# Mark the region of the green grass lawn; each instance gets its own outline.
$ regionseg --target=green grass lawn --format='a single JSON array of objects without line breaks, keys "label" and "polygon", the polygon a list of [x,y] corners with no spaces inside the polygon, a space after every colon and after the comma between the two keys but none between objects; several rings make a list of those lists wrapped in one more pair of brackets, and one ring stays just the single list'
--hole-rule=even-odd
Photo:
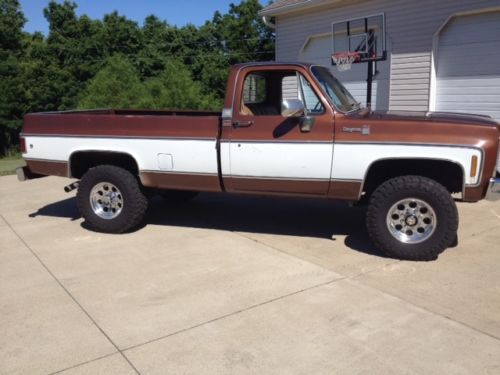
[{"label": "green grass lawn", "polygon": [[18,167],[26,165],[24,161],[19,154],[14,156],[10,156],[2,158],[0,158],[0,176],[15,174],[15,169]]}]

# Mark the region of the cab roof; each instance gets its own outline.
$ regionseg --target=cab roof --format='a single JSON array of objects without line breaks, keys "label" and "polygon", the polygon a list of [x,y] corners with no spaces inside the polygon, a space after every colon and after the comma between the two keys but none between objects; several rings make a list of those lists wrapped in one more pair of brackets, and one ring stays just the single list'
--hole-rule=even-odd
[{"label": "cab roof", "polygon": [[271,66],[275,67],[276,66],[298,66],[307,69],[313,66],[318,65],[309,63],[294,61],[283,61],[285,62],[277,61],[279,62],[273,61],[269,61],[267,62],[250,62],[237,64],[233,66],[233,68],[240,69],[248,67],[252,67]]}]

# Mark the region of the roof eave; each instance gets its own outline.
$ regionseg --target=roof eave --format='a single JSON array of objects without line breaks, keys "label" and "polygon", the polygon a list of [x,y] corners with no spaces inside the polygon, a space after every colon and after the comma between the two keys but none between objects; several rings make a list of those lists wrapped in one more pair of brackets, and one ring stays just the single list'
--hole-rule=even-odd
[{"label": "roof eave", "polygon": [[338,2],[342,0],[329,0],[331,1],[323,0],[309,0],[304,2],[296,4],[284,5],[280,7],[276,8],[267,9],[265,8],[258,12],[260,16],[275,16],[303,9],[316,7],[317,6],[322,5],[328,2],[333,3]]}]

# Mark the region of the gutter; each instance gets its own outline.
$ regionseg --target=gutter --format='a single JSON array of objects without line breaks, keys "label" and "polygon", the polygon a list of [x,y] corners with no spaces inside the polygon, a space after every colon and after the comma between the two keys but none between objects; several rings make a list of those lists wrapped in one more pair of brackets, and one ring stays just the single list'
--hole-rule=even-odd
[{"label": "gutter", "polygon": [[307,0],[300,3],[285,5],[279,7],[266,10],[265,8],[258,12],[260,16],[267,17],[279,15],[291,12],[297,10],[308,8],[310,8],[328,3],[337,3],[343,0]]},{"label": "gutter", "polygon": [[276,24],[269,19],[272,17],[266,16],[262,16],[263,23],[268,27],[274,30],[276,29]]}]

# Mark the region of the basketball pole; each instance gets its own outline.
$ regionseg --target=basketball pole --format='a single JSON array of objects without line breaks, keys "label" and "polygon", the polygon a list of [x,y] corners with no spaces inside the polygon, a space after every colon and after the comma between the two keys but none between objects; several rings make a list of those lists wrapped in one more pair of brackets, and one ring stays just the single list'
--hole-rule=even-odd
[{"label": "basketball pole", "polygon": [[373,71],[373,61],[368,61],[367,81],[367,85],[366,104],[367,108],[371,109],[372,99],[372,93]]}]

